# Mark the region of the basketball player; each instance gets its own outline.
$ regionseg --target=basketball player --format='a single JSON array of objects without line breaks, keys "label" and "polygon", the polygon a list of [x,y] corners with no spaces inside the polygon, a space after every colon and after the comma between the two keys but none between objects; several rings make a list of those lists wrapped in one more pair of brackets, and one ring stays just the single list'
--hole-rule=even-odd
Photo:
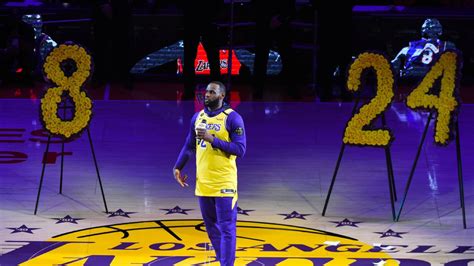
[{"label": "basketball player", "polygon": [[191,121],[191,127],[183,147],[173,169],[174,178],[183,187],[187,187],[187,175],[183,175],[181,171],[191,156],[196,153],[196,183],[195,194],[199,199],[200,208],[209,238],[216,253],[216,257],[222,266],[234,266],[236,245],[237,192],[237,176],[236,157],[242,157],[246,149],[246,138],[242,116],[223,103],[226,93],[225,85],[215,80],[207,86],[205,96],[205,108],[194,115]]}]

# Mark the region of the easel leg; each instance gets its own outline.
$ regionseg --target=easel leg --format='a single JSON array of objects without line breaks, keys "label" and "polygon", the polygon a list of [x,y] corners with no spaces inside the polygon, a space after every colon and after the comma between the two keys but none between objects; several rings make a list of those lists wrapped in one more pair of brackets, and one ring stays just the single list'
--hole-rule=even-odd
[{"label": "easel leg", "polygon": [[[35,216],[37,213],[38,206],[41,192],[44,176],[46,164],[46,161],[44,157],[43,158],[43,164],[41,176],[38,191],[35,208],[34,213]],[[51,139],[51,135],[48,135],[46,150],[45,154],[47,155],[49,151],[49,147]]]},{"label": "easel leg", "polygon": [[[337,159],[336,166],[334,170],[334,174],[332,176],[331,184],[329,187],[328,193],[326,197],[326,201],[324,202],[324,206],[322,216],[326,215],[326,210],[328,206],[329,200],[331,196],[333,185],[334,187],[334,183],[336,180],[338,170],[339,172],[339,167],[341,163],[342,157],[344,154],[344,149],[346,148],[346,144],[343,142],[341,146],[341,150],[339,151],[339,155]],[[352,108],[351,117],[354,116],[356,110],[359,103],[360,98],[358,97],[357,97],[353,107]]]},{"label": "easel leg", "polygon": [[[61,160],[60,177],[60,183],[59,194],[62,194],[63,175],[64,157],[64,151],[65,141],[66,140],[62,139]],[[65,120],[66,116],[66,111],[67,107],[66,100],[67,99],[63,98],[63,106],[62,104],[63,110],[63,117]]]},{"label": "easel leg", "polygon": [[61,161],[60,176],[60,183],[59,194],[62,194],[63,176],[64,160],[64,148],[65,144],[63,139],[62,141],[61,157]]},{"label": "easel leg", "polygon": [[[337,161],[336,165],[331,182],[326,198],[322,214],[324,217],[327,209],[327,207],[332,191],[338,171],[344,152],[346,144],[342,143],[339,155]],[[351,118],[355,113],[360,99],[361,98],[357,97],[352,110],[351,115],[352,113]]]},{"label": "easel leg", "polygon": [[457,163],[458,178],[459,184],[460,200],[462,212],[463,220],[463,226],[465,230],[467,227],[465,211],[464,192],[463,183],[462,164],[461,153],[461,149],[459,133],[459,124],[457,119],[455,123],[456,137],[456,143]]},{"label": "easel leg", "polygon": [[393,175],[393,170],[391,164],[391,160],[390,151],[389,147],[385,147],[386,162],[387,166],[388,181],[390,194],[390,198],[392,214],[392,219],[395,221],[396,218],[394,201],[396,200],[395,189],[395,187]]},{"label": "easel leg", "polygon": [[398,222],[407,196],[408,192],[417,164],[419,157],[424,141],[425,140],[429,125],[431,121],[433,113],[431,112],[430,112],[426,123],[418,149],[416,155],[415,160],[412,167],[405,189],[403,198],[400,207],[396,220]]},{"label": "easel leg", "polygon": [[[397,199],[396,195],[396,191],[394,178],[392,161],[391,156],[390,147],[388,146],[384,148],[385,152],[386,160],[387,172],[389,188],[390,193],[390,197],[392,216],[393,221],[397,220],[396,219],[395,208],[395,203],[394,203]],[[386,120],[385,113],[383,113],[381,117],[382,125],[382,127],[386,128]]]},{"label": "easel leg", "polygon": [[338,171],[342,157],[344,152],[345,146],[344,142],[341,146],[340,152],[338,158],[335,169],[333,175],[332,179],[328,192],[325,202],[322,214],[322,216],[325,216],[326,211],[327,207],[332,191]]},{"label": "easel leg", "polygon": [[392,161],[390,148],[388,148],[388,152],[386,154],[388,162],[389,173],[390,177],[390,182],[393,189],[393,197],[394,201],[397,201],[396,185],[395,184],[393,166]]},{"label": "easel leg", "polygon": [[[393,191],[393,197],[392,197],[394,201],[397,201],[397,196],[395,183],[394,178],[394,174],[392,161],[390,149],[388,146],[385,152],[386,154],[387,166],[389,181],[390,186]],[[385,114],[382,114],[382,124],[384,128],[386,125],[386,121]]]},{"label": "easel leg", "polygon": [[98,166],[97,162],[93,145],[89,128],[87,128],[87,131],[90,145],[92,153],[95,166],[97,175],[98,178],[104,204],[106,213],[108,213],[108,210],[104,192],[102,184]]}]

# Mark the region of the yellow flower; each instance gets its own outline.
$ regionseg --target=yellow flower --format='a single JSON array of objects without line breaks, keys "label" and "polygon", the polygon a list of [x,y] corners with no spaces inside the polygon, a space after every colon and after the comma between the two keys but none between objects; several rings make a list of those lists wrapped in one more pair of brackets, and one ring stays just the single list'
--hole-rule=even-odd
[{"label": "yellow flower", "polygon": [[[456,81],[459,71],[457,71],[457,53],[449,51],[442,54],[440,58],[426,75],[418,87],[414,89],[407,99],[407,105],[413,109],[420,108],[431,109],[435,108],[437,112],[435,132],[435,142],[439,144],[448,144],[450,128],[449,127],[454,112],[459,105],[454,94],[456,89]],[[438,77],[441,77],[441,86],[439,96],[428,94],[434,83]]]},{"label": "yellow flower", "polygon": [[[62,44],[53,49],[46,59],[43,67],[46,77],[58,86],[48,89],[41,101],[42,119],[46,128],[50,133],[67,138],[79,133],[88,126],[92,113],[92,103],[91,99],[87,97],[86,93],[79,90],[90,75],[91,67],[91,56],[87,53],[85,49],[78,45]],[[57,115],[58,105],[61,101],[61,95],[67,90],[74,103],[75,107],[74,117],[72,121],[63,121]],[[60,66],[61,62],[68,59],[75,61],[78,70],[69,77],[66,77]]]},{"label": "yellow flower", "polygon": [[355,92],[359,90],[361,83],[361,76],[365,68],[374,68],[377,76],[377,96],[371,100],[370,103],[365,105],[360,108],[358,113],[351,118],[346,127],[344,135],[343,142],[347,144],[379,146],[387,146],[392,138],[388,130],[362,130],[364,126],[369,124],[386,109],[386,107],[391,101],[394,95],[393,91],[394,77],[391,67],[386,57],[381,54],[366,52],[359,55],[350,66],[348,73],[347,84],[348,89]]}]

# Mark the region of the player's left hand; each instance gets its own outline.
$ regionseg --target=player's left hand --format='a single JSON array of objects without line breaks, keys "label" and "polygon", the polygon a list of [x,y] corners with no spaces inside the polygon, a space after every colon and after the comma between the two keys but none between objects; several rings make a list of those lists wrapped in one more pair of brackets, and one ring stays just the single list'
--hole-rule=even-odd
[{"label": "player's left hand", "polygon": [[199,128],[197,129],[196,130],[196,138],[205,140],[206,141],[210,143],[212,143],[214,139],[214,135],[213,137],[206,129]]}]

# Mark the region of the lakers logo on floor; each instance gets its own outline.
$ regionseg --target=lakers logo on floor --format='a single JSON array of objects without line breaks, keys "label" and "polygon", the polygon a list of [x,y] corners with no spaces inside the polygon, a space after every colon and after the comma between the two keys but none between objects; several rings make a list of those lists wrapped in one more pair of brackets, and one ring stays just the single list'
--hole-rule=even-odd
[{"label": "lakers logo on floor", "polygon": [[[36,247],[37,251],[32,254],[24,253],[27,249],[23,248],[23,254],[28,255],[21,265],[155,265],[220,265],[215,260],[213,251],[209,244],[205,228],[201,220],[191,219],[189,220],[164,220],[148,221],[109,225],[84,229],[56,236],[44,242],[28,243],[32,248]],[[237,226],[237,257],[235,265],[276,265],[280,266],[293,265],[371,265],[383,260],[384,265],[398,265],[397,261],[393,259],[381,249],[349,237],[309,228],[279,224],[243,221],[238,221]]]}]

